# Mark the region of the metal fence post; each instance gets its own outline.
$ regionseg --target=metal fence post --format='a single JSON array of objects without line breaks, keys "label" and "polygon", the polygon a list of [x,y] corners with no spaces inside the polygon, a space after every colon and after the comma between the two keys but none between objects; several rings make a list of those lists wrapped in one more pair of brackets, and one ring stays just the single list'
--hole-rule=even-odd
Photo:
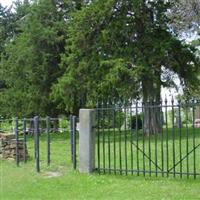
[{"label": "metal fence post", "polygon": [[50,117],[47,116],[46,119],[46,134],[47,148],[47,164],[49,167],[50,163]]},{"label": "metal fence post", "polygon": [[73,125],[73,144],[72,142],[73,146],[72,144],[73,151],[73,155],[72,153],[73,159],[73,169],[76,169],[76,116],[73,116],[72,120],[73,122],[72,121]]},{"label": "metal fence post", "polygon": [[80,109],[79,116],[80,121],[79,140],[80,167],[80,171],[86,173],[91,173],[95,168],[95,131],[94,127],[95,123],[95,110],[91,109]]},{"label": "metal fence post", "polygon": [[71,152],[71,160],[73,163],[73,117],[74,116],[70,115],[70,138]]},{"label": "metal fence post", "polygon": [[34,143],[34,157],[36,161],[36,151],[37,153],[36,146],[37,146],[36,141],[35,127],[35,116],[33,119],[33,129]]},{"label": "metal fence post", "polygon": [[24,160],[25,164],[27,160],[26,153],[26,118],[24,118],[23,123],[23,132],[24,142],[23,146],[24,144]]},{"label": "metal fence post", "polygon": [[19,142],[18,127],[18,118],[15,118],[15,127],[14,132],[15,130],[16,145],[16,165],[19,166]]},{"label": "metal fence post", "polygon": [[40,152],[39,143],[39,117],[37,116],[35,117],[34,118],[34,127],[35,143],[35,148],[36,164],[36,168],[37,172],[40,172],[40,155],[39,150]]}]

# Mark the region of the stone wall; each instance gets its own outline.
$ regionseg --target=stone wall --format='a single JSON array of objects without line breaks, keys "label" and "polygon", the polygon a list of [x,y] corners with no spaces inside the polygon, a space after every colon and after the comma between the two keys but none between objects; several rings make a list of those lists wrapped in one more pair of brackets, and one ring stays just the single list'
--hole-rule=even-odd
[{"label": "stone wall", "polygon": [[[6,159],[11,159],[15,160],[16,158],[16,142],[15,135],[11,134],[10,135],[0,134],[0,157]],[[28,158],[28,154],[27,147],[28,146],[24,145],[24,141],[22,140],[18,140],[18,144],[19,160],[21,161]],[[23,149],[25,148],[26,150]]]}]

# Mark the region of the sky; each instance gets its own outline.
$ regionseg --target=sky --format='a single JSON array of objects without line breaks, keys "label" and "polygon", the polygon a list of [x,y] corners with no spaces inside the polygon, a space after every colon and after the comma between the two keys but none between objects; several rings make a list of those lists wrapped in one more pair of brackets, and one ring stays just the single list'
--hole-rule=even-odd
[{"label": "sky", "polygon": [[0,0],[0,3],[4,6],[8,6],[12,4],[12,0]]}]

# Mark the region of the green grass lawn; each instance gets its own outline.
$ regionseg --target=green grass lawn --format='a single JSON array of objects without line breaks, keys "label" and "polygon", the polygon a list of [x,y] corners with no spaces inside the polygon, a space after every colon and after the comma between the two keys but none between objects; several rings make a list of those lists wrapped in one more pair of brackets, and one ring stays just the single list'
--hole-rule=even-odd
[{"label": "green grass lawn", "polygon": [[61,134],[56,134],[52,135],[51,150],[51,166],[48,167],[46,163],[46,147],[45,136],[42,136],[40,144],[41,150],[41,172],[37,173],[35,169],[34,156],[34,146],[32,138],[28,138],[28,149],[30,157],[26,164],[22,163],[21,162],[20,167],[16,167],[15,161],[0,160],[0,200],[27,200],[31,199],[40,200],[56,199],[54,200],[79,199],[91,200],[96,199],[137,199],[164,199],[178,199],[176,200],[185,199],[200,199],[200,195],[199,191],[200,185],[200,177],[193,181],[193,178],[187,179],[185,176],[183,179],[177,178],[171,178],[153,177],[145,176],[147,177],[133,175],[133,176],[103,174],[99,175],[96,172],[90,175],[85,174],[81,174],[77,171],[72,170],[72,166],[70,158],[70,147],[69,136],[65,133]]}]

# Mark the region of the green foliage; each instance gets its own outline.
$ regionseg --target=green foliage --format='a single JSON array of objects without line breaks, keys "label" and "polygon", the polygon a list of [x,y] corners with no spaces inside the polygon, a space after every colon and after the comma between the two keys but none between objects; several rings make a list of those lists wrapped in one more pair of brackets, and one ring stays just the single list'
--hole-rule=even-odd
[{"label": "green foliage", "polygon": [[86,105],[90,102],[95,102],[98,97],[108,98],[111,97],[129,99],[143,96],[144,101],[153,100],[160,101],[160,94],[161,86],[167,87],[175,84],[171,74],[178,74],[184,87],[188,89],[195,88],[200,84],[195,74],[198,70],[199,62],[194,55],[195,49],[178,40],[175,34],[170,30],[166,13],[170,6],[170,4],[163,1],[145,2],[140,0],[128,1],[101,0],[92,2],[89,6],[83,8],[79,11],[74,13],[73,18],[69,25],[68,38],[66,42],[65,54],[62,55],[62,61],[61,66],[65,71],[63,75],[53,87],[53,99],[59,99],[62,105],[66,105],[67,110],[77,111],[79,107]]},{"label": "green foliage", "polygon": [[85,1],[81,0],[59,0],[55,1],[41,0],[27,1],[15,1],[15,11],[0,6],[0,29],[1,33],[0,42],[1,59],[0,68],[0,111],[2,116],[16,116],[47,115],[56,116],[60,114],[72,113],[77,114],[80,107],[94,107],[98,98],[104,99],[111,98],[128,100],[142,97],[144,101],[153,100],[159,101],[161,86],[168,87],[175,84],[172,74],[178,74],[185,91],[198,90],[199,80],[197,76],[199,61],[195,55],[196,49],[180,40],[170,27],[167,13],[171,6],[167,1],[150,1],[136,0],[132,1],[108,0]]},{"label": "green foliage", "polygon": [[24,0],[26,1],[15,1],[15,13],[13,11],[15,31],[16,33],[14,37],[6,42],[6,47],[2,56],[0,68],[1,68],[0,79],[5,86],[4,87],[0,94],[0,101],[1,105],[0,112],[5,116],[18,116],[45,115],[56,116],[70,111],[70,109],[66,110],[64,106],[62,106],[65,102],[60,103],[60,99],[52,99],[50,94],[52,89],[52,85],[57,82],[58,77],[62,76],[64,69],[60,68],[61,54],[65,52],[65,40],[68,36],[67,31],[68,23],[71,19],[71,13],[80,9],[86,2],[82,0],[66,0],[50,1],[46,0],[32,1]]},{"label": "green foliage", "polygon": [[[193,122],[192,115],[192,108],[188,108],[182,107],[180,111],[181,121],[180,121],[182,126],[185,127],[191,127]],[[176,107],[173,111],[171,110],[168,111],[167,114],[164,114],[165,120],[164,127],[166,127],[166,116],[167,118],[167,126],[171,128],[173,127],[173,119],[176,127],[176,125],[180,122],[175,121],[178,120],[179,112],[179,111]],[[173,114],[174,115],[174,119],[173,116]],[[173,113],[174,111],[174,114]]]},{"label": "green foliage", "polygon": [[[60,117],[59,120],[59,128],[64,129],[65,129],[69,130],[70,124],[69,120],[65,119],[63,115],[63,118],[62,116],[58,116]],[[66,133],[66,130],[65,131]]]},{"label": "green foliage", "polygon": [[12,38],[14,31],[14,26],[13,28],[14,22],[14,17],[13,13],[12,13],[10,8],[5,7],[5,9],[0,3],[0,54],[2,54],[4,50],[5,46],[5,44],[7,40]]},{"label": "green foliage", "polygon": [[5,120],[1,119],[0,124],[0,132],[2,132],[6,134],[6,133],[11,134],[12,134],[14,130],[13,131],[14,124],[12,119],[10,120]]},{"label": "green foliage", "polygon": [[[27,12],[18,24],[19,26],[19,34],[15,37],[13,41],[9,41],[6,46],[6,50],[1,63],[1,79],[6,83],[6,88],[0,93],[1,109],[1,113],[8,116],[16,115],[20,116],[41,115],[48,115],[55,116],[62,111],[56,109],[56,103],[51,101],[49,95],[52,85],[62,73],[62,71],[59,66],[60,60],[60,55],[64,50],[64,37],[66,23],[64,17],[66,12],[57,8],[60,2],[56,2],[56,3],[43,0],[44,1],[34,2],[27,8]],[[24,9],[24,5],[19,4],[16,10],[20,10],[22,5]]]},{"label": "green foliage", "polygon": [[138,116],[134,115],[130,118],[130,125],[132,129],[137,129],[135,128],[139,129],[137,130],[142,129],[142,114],[140,114],[136,115]]},{"label": "green foliage", "polygon": [[98,121],[100,127],[106,129],[112,128],[110,129],[116,128],[118,130],[119,128],[120,130],[123,125],[124,125],[125,121],[125,115],[123,111],[113,112],[115,111],[111,112],[101,112],[103,113],[99,112],[99,116],[104,115],[101,117],[100,118],[99,123]]}]

